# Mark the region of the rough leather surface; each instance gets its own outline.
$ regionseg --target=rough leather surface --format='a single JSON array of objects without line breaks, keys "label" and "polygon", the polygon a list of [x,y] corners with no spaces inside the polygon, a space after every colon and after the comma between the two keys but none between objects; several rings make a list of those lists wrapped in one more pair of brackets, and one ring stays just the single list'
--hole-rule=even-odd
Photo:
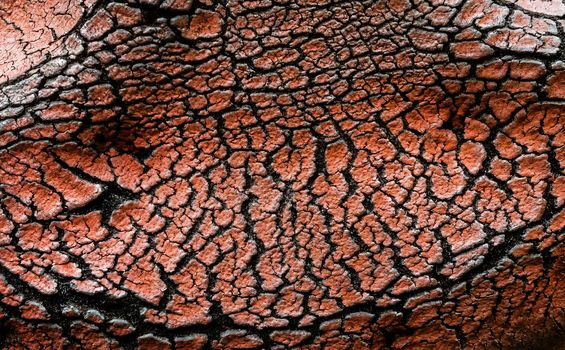
[{"label": "rough leather surface", "polygon": [[350,1],[312,0],[129,0],[117,1],[31,0],[0,3],[0,180],[0,348],[5,349],[505,349],[563,349],[565,320],[565,50],[565,3],[560,0],[386,0]]}]

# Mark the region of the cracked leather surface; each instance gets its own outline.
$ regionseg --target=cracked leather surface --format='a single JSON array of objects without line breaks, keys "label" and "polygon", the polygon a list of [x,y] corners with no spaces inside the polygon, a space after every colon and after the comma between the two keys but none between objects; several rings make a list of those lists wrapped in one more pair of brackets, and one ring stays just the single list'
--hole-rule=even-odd
[{"label": "cracked leather surface", "polygon": [[563,244],[565,221],[565,3],[560,0],[398,0],[342,1],[320,0],[131,0],[115,1],[33,0],[0,4],[0,133],[0,346],[7,349],[563,349],[565,320],[565,248]]}]

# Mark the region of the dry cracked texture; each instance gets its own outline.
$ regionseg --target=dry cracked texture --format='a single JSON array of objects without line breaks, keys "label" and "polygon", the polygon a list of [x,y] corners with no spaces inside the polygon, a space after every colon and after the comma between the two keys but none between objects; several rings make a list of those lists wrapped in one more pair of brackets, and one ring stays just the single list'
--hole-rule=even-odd
[{"label": "dry cracked texture", "polygon": [[0,2],[0,59],[0,84],[24,75],[28,70],[44,61],[49,57],[68,54],[70,48],[77,46],[76,37],[68,35],[89,11],[97,0],[5,0]]},{"label": "dry cracked texture", "polygon": [[131,0],[115,1],[31,0],[1,2],[0,16],[0,150],[0,348],[5,349],[479,349],[563,349],[565,320],[565,3],[560,0],[391,0],[345,1],[317,0]]}]

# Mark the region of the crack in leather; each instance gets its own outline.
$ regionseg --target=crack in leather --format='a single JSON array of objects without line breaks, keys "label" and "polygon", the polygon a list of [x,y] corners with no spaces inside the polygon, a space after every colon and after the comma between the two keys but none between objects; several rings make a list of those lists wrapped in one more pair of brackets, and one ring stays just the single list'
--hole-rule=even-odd
[{"label": "crack in leather", "polygon": [[[68,13],[72,20],[63,45],[34,61],[0,63],[0,141],[0,318],[6,334],[2,349],[474,349],[557,348],[563,344],[565,289],[563,240],[565,189],[565,86],[563,1],[528,0],[394,0],[390,1],[234,0],[123,0],[83,4],[81,19],[71,1],[52,1],[53,14]],[[2,20],[16,28],[28,27],[27,18]],[[33,40],[27,28],[19,33],[22,45]]]}]

